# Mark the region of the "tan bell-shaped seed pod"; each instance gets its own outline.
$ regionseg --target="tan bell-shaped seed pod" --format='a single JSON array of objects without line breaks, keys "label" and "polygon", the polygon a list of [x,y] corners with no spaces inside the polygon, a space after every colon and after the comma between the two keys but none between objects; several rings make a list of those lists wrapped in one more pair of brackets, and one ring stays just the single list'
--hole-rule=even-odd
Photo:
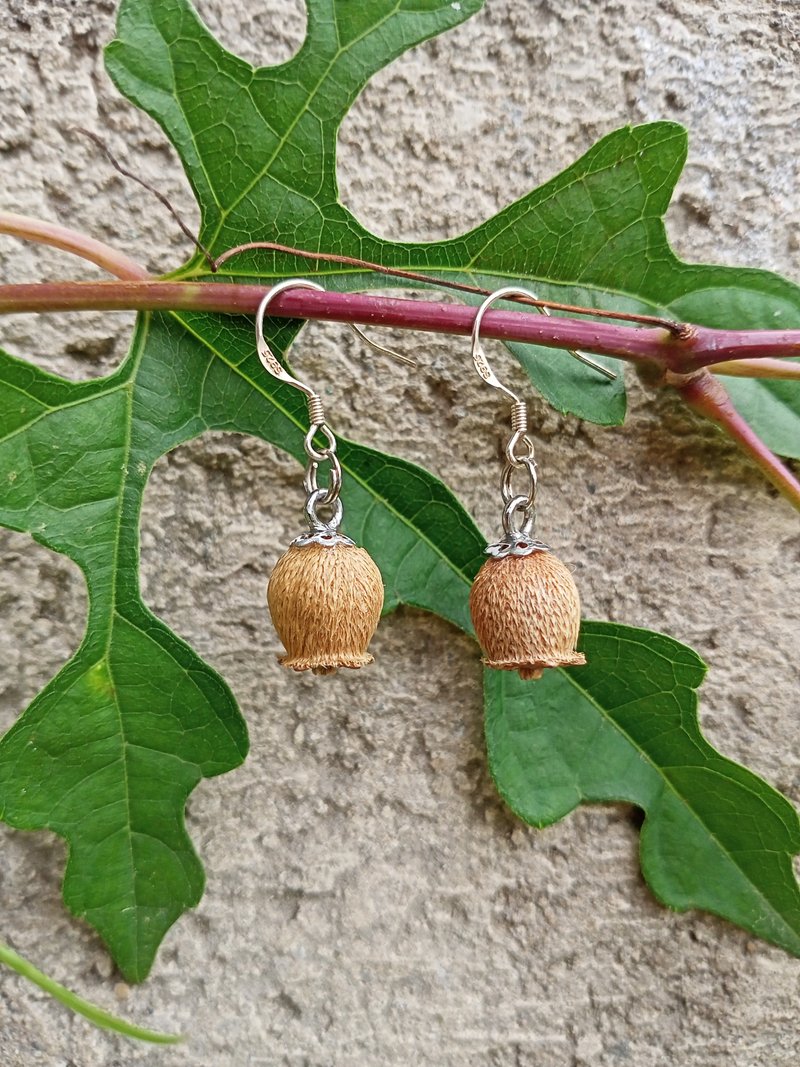
[{"label": "tan bell-shaped seed pod", "polygon": [[267,596],[270,613],[277,632],[286,649],[286,655],[279,657],[279,664],[296,671],[312,670],[315,674],[331,674],[341,667],[359,668],[374,661],[367,649],[378,623],[382,608],[384,591],[380,571],[366,550],[333,534],[336,543],[330,545],[313,542],[301,545],[293,544],[277,562],[269,580]]},{"label": "tan bell-shaped seed pod", "polygon": [[578,592],[569,569],[548,551],[537,550],[526,554],[503,554],[485,561],[476,577],[470,595],[470,610],[477,637],[485,655],[483,663],[496,669],[518,671],[522,679],[539,679],[544,668],[580,665],[586,662],[584,655],[575,651],[580,627],[580,602]]}]

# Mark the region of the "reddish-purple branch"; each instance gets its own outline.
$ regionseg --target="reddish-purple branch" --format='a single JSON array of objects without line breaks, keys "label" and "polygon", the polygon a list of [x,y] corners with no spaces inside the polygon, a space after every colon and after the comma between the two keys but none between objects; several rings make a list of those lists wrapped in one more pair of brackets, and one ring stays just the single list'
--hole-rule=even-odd
[{"label": "reddish-purple branch", "polygon": [[[554,317],[527,312],[492,310],[483,319],[482,335],[486,337],[603,354],[636,363],[650,363],[678,373],[688,373],[699,368],[741,357],[800,356],[800,330],[770,331],[741,331],[688,327],[680,338],[661,328],[643,328]],[[46,283],[0,286],[0,313],[73,310],[181,310],[253,315],[268,288],[231,283],[155,281]],[[458,304],[392,298],[356,293],[321,292],[299,289],[278,295],[270,308],[271,316],[325,320],[461,335],[469,335],[475,315],[474,308]]]},{"label": "reddish-purple branch", "polygon": [[727,392],[719,379],[706,369],[687,376],[667,374],[667,383],[675,387],[687,404],[694,410],[714,423],[732,437],[739,446],[758,466],[773,485],[796,506],[800,509],[800,483],[792,473],[766,445],[734,407]]},{"label": "reddish-purple branch", "polygon": [[[724,331],[631,316],[650,329],[493,309],[483,318],[482,336],[590,352],[661,367],[665,383],[674,386],[690,406],[722,428],[748,453],[775,486],[800,509],[800,483],[737,413],[720,381],[705,368],[716,364],[718,372],[759,377],[800,378],[800,364],[772,357],[800,356],[800,331]],[[0,232],[52,245],[88,259],[120,278],[121,282],[81,283],[49,283],[0,286],[0,313],[76,310],[130,310],[201,311],[242,315],[254,314],[267,289],[253,285],[153,280],[143,266],[109,246],[58,224],[0,211]],[[327,320],[464,335],[471,332],[476,310],[462,305],[393,299],[359,294],[298,289],[280,294],[269,309],[272,316]],[[331,258],[384,272],[388,269],[370,263],[273,246],[313,258]],[[560,306],[560,311],[586,313],[590,310]],[[244,249],[236,248],[223,255],[218,263]],[[391,270],[406,277],[413,277],[407,272]]]}]

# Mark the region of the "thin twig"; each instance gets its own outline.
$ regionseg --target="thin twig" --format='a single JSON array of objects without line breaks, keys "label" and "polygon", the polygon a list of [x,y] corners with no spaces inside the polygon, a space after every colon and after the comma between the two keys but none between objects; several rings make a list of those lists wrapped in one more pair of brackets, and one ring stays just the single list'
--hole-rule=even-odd
[{"label": "thin twig", "polygon": [[[212,273],[217,273],[220,266],[231,258],[248,250],[263,249],[316,261],[336,263],[421,283],[427,286],[437,286],[487,297],[493,291],[476,286],[434,277],[424,273],[389,267],[367,260],[333,253],[315,252],[268,241],[251,242],[228,249],[215,258],[206,247],[184,222],[167,197],[144,179],[123,167],[98,135],[82,127],[74,126],[74,130],[90,139],[106,156],[114,168],[122,175],[135,181],[154,195],[168,210],[182,231],[200,251]],[[685,325],[661,317],[591,308],[529,298],[513,293],[507,299],[540,308],[596,317],[604,317],[662,327],[680,338]]]},{"label": "thin twig", "polygon": [[135,181],[155,196],[170,213],[181,230],[198,249],[207,261],[212,272],[216,271],[215,261],[211,254],[198,238],[183,221],[179,214],[165,195],[141,177],[123,167],[117,160],[100,137],[91,131],[81,127],[75,126],[73,130],[89,138],[106,156],[113,167],[122,175]]},{"label": "thin twig", "polygon": [[[268,241],[249,242],[226,250],[215,258],[206,247],[184,222],[167,197],[144,179],[123,167],[98,135],[82,127],[74,126],[74,130],[90,139],[106,156],[113,167],[122,175],[135,181],[154,195],[168,210],[182,231],[200,251],[212,273],[217,273],[221,265],[233,257],[249,250],[262,249],[316,261],[336,263],[421,283],[427,286],[437,286],[478,295],[489,296],[492,290],[450,280],[433,277],[425,273],[384,266],[375,262],[334,253],[314,252]],[[661,317],[599,309],[529,298],[513,293],[507,299],[541,308],[601,318],[605,317],[647,325],[657,326],[667,330],[679,338],[683,337],[684,325]]]},{"label": "thin twig", "polygon": [[713,373],[722,375],[753,378],[793,380],[800,380],[800,362],[765,357],[760,359],[743,358],[739,360],[722,362],[712,365]]},{"label": "thin twig", "polygon": [[[394,268],[363,259],[332,253],[313,252],[267,241],[247,243],[227,250],[214,260],[212,270],[217,271],[221,265],[234,256],[249,250],[263,249],[317,261],[336,263],[421,283],[427,286],[438,286],[472,294],[488,296],[493,291],[465,283],[439,278],[423,273]],[[529,298],[516,294],[510,294],[507,299],[527,305],[595,317],[604,317],[661,327],[679,336],[684,328],[683,324],[655,316],[627,313]]]}]

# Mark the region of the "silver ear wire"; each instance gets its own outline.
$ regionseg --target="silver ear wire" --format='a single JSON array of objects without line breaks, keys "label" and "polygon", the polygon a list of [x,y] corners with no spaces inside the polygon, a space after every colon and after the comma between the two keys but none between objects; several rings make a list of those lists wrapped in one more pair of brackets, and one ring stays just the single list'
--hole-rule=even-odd
[{"label": "silver ear wire", "polygon": [[370,338],[358,325],[351,323],[346,323],[349,327],[364,343],[375,351],[379,353],[387,356],[410,367],[417,367],[417,362],[412,358],[406,356],[384,346]]},{"label": "silver ear wire", "polygon": [[[281,364],[268,345],[264,336],[263,321],[269,305],[281,292],[291,288],[304,288],[319,291],[325,291],[323,286],[305,279],[288,279],[273,286],[264,297],[259,305],[256,315],[256,346],[259,359],[266,370],[277,379],[292,385],[302,391],[310,399],[319,397],[313,389],[290,374]],[[324,423],[324,414],[320,406],[319,413],[322,417],[319,421]],[[310,412],[310,416],[313,422],[315,418]]]},{"label": "silver ear wire", "polygon": [[[307,279],[288,279],[274,285],[261,301],[256,314],[256,338],[258,355],[265,369],[276,378],[293,385],[310,397],[316,395],[315,391],[288,373],[279,362],[265,340],[263,328],[263,322],[268,306],[280,293],[292,288],[304,288],[325,292],[324,287]],[[374,341],[358,326],[351,323],[347,323],[351,330],[372,349],[407,365],[415,367],[417,362]]]},{"label": "silver ear wire", "polygon": [[[502,518],[504,539],[486,548],[491,555],[519,554],[523,555],[547,549],[542,543],[533,539],[535,516],[535,502],[538,478],[533,442],[528,435],[528,416],[525,402],[498,379],[489,362],[480,340],[480,327],[485,313],[495,301],[513,295],[521,295],[537,299],[529,290],[511,286],[501,288],[488,296],[479,307],[474,319],[471,334],[471,354],[475,367],[482,379],[512,400],[511,425],[512,432],[505,448],[505,462],[501,482],[501,493],[504,507]],[[616,378],[616,374],[578,351],[570,351],[573,356],[611,379]],[[513,479],[515,471],[524,471],[525,492],[517,493],[513,487]],[[536,308],[540,312],[549,314],[546,308]]]},{"label": "silver ear wire", "polygon": [[[269,346],[264,335],[264,319],[270,304],[280,293],[292,288],[304,288],[325,292],[324,287],[307,279],[288,279],[274,285],[263,298],[256,312],[256,348],[261,364],[273,377],[297,388],[306,396],[309,421],[309,429],[304,439],[304,449],[308,460],[304,481],[307,496],[306,511],[311,533],[301,536],[301,541],[307,544],[307,538],[321,536],[327,539],[336,534],[342,517],[342,507],[339,498],[343,473],[337,454],[337,441],[326,422],[322,399],[312,387],[297,378],[284,368]],[[371,340],[359,327],[348,323],[352,330],[372,349],[414,366],[416,362]],[[328,487],[320,487],[317,478],[320,463],[329,463]],[[314,438],[318,431],[325,437],[327,443],[319,449],[314,445]],[[330,509],[330,517],[326,520],[320,518],[317,510],[320,506]]]},{"label": "silver ear wire", "polygon": [[[308,385],[291,375],[281,364],[266,342],[263,329],[264,316],[272,300],[283,291],[292,288],[303,288],[324,291],[322,286],[305,279],[288,279],[273,286],[261,301],[256,314],[256,350],[262,365],[273,377],[295,387],[306,395],[310,428],[304,438],[304,449],[308,460],[303,484],[307,495],[305,510],[309,525],[309,534],[300,536],[304,544],[308,537],[324,536],[330,539],[336,536],[342,516],[342,507],[339,499],[342,477],[341,467],[338,459],[336,438],[326,423],[323,403],[318,393]],[[319,487],[317,479],[319,467],[324,461],[330,464],[328,487]],[[327,444],[321,450],[315,447],[314,438],[318,430],[325,436]],[[317,510],[321,505],[332,510],[327,521],[320,517]]]},{"label": "silver ear wire", "polygon": [[[527,296],[534,300],[539,298],[531,291],[523,288],[508,286],[500,289],[489,295],[480,306],[473,323],[472,334],[472,357],[478,372],[484,380],[507,395],[511,400],[517,400],[516,396],[506,387],[501,384],[489,365],[484,351],[480,343],[480,327],[484,314],[496,300],[511,296]],[[618,374],[599,363],[584,353],[577,350],[568,350],[570,355],[611,380],[616,380]],[[535,310],[542,314],[550,315],[549,309],[538,306]]]}]

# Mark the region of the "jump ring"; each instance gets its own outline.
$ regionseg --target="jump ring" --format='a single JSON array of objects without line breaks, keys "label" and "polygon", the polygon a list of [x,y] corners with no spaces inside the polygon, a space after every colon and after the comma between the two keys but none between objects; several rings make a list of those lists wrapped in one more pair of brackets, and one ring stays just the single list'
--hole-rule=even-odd
[{"label": "jump ring", "polygon": [[311,460],[307,465],[303,482],[306,493],[310,496],[321,490],[325,495],[321,502],[326,505],[332,505],[340,494],[342,482],[342,473],[341,466],[336,455],[332,454],[327,458],[330,465],[329,477],[327,487],[320,487],[317,478],[319,467],[319,461]]},{"label": "jump ring", "polygon": [[518,467],[507,463],[504,467],[501,484],[501,491],[504,504],[508,504],[515,496],[512,484],[513,475],[515,470],[523,469],[527,470],[529,481],[529,488],[525,498],[527,508],[532,508],[535,500],[537,485],[537,470],[535,461],[531,457],[526,457],[519,462]]},{"label": "jump ring", "polygon": [[[504,531],[507,536],[512,536],[516,534],[521,534],[528,538],[532,537],[533,533],[535,514],[533,507],[528,504],[526,497],[518,496],[511,499],[506,505],[503,512],[502,522]],[[522,512],[524,520],[521,525],[512,521],[517,511]]]},{"label": "jump ring", "polygon": [[343,514],[343,508],[341,500],[337,497],[332,503],[333,513],[327,521],[320,518],[317,513],[317,508],[321,505],[325,505],[324,497],[326,493],[326,489],[319,489],[308,496],[305,507],[305,512],[312,529],[324,528],[335,532],[341,523]]}]

